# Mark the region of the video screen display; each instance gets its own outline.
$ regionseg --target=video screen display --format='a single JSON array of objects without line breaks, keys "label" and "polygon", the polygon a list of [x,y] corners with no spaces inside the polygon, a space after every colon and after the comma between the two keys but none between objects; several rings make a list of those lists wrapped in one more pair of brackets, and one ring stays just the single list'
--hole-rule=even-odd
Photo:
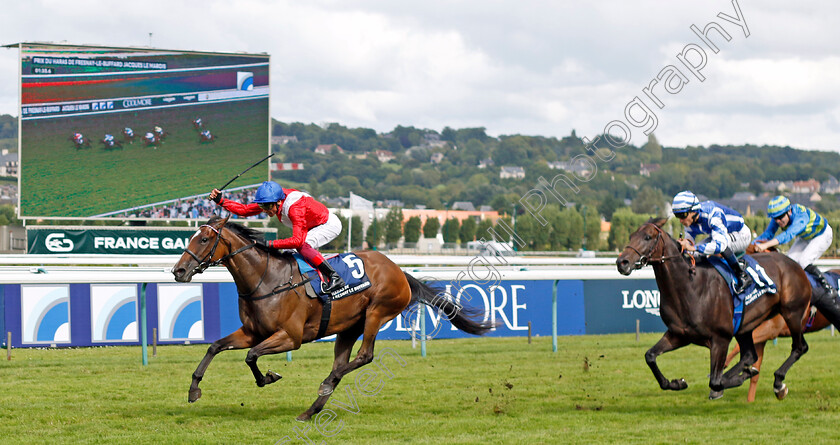
[{"label": "video screen display", "polygon": [[[205,195],[269,154],[269,55],[210,53],[131,48],[109,48],[21,43],[21,103],[19,216],[24,219],[144,218],[181,219],[205,219],[214,208]],[[230,188],[257,184],[269,178],[269,166],[266,162],[242,175]]]}]

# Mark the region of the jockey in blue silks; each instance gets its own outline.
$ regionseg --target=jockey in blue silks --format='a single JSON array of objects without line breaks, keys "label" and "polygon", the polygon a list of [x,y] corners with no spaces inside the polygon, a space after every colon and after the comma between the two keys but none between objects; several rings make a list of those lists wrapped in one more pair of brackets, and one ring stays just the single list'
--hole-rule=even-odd
[{"label": "jockey in blue silks", "polygon": [[[684,250],[691,252],[695,251],[703,255],[709,255],[720,254],[736,275],[735,292],[742,293],[752,281],[751,277],[737,260],[736,253],[744,253],[752,238],[750,229],[744,222],[743,217],[736,211],[713,201],[700,202],[694,193],[687,191],[682,191],[675,196],[672,205],[673,214],[686,228],[686,239],[678,240]],[[693,242],[694,238],[702,233],[710,236],[695,246]]]},{"label": "jockey in blue silks", "polygon": [[[835,291],[822,273],[813,263],[831,246],[833,239],[833,231],[826,219],[811,209],[798,204],[792,205],[789,199],[783,196],[777,196],[768,203],[768,215],[771,219],[766,229],[755,242],[757,251],[763,251],[771,247],[787,243],[796,238],[787,255],[802,266],[804,270],[812,274],[823,288],[831,295],[836,296]],[[780,234],[775,235],[779,228],[783,230]]]}]

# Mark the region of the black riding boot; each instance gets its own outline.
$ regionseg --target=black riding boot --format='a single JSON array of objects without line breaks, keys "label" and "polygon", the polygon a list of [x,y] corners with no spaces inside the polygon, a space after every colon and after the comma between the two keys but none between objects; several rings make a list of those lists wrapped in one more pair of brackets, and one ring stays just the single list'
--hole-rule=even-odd
[{"label": "black riding boot", "polygon": [[840,329],[840,303],[838,300],[836,293],[827,291],[824,287],[819,287],[815,289],[811,299],[812,305],[818,309],[823,316],[838,329]]},{"label": "black riding boot", "polygon": [[737,259],[731,249],[728,246],[721,254],[736,276],[735,291],[738,294],[742,293],[752,282],[752,278],[746,271],[744,267]]},{"label": "black riding boot", "polygon": [[805,271],[811,274],[815,277],[817,281],[826,291],[832,298],[836,298],[837,296],[834,288],[829,284],[827,280],[823,274],[814,264],[810,264],[804,268]]},{"label": "black riding boot", "polygon": [[325,259],[318,267],[318,270],[322,273],[326,281],[322,283],[322,291],[325,293],[330,294],[337,290],[342,288],[346,285],[344,281]]}]

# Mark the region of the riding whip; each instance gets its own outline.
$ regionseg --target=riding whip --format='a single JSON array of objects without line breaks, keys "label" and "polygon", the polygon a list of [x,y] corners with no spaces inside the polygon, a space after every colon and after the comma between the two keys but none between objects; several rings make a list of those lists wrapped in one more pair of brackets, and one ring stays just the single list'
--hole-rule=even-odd
[{"label": "riding whip", "polygon": [[225,185],[218,189],[218,190],[222,191],[223,190],[234,181],[241,176],[250,170],[268,159],[274,155],[274,153],[272,153],[267,156],[246,169],[227,182]]}]

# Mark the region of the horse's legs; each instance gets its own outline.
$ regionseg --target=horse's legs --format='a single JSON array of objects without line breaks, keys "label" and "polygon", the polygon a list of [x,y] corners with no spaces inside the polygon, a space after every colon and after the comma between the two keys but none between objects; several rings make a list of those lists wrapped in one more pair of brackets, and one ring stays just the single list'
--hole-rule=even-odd
[{"label": "horse's legs", "polygon": [[731,352],[727,355],[724,367],[728,367],[731,362],[734,358],[734,357],[740,353],[740,346],[736,343],[734,347]]},{"label": "horse's legs", "polygon": [[260,372],[257,364],[257,360],[260,356],[290,351],[300,348],[301,343],[300,336],[297,340],[293,339],[287,331],[282,329],[252,348],[246,355],[246,362],[252,371],[257,385],[261,387],[274,382],[282,378],[280,375],[270,370],[264,375]]},{"label": "horse's legs", "polygon": [[[337,334],[335,342],[335,358],[332,371],[324,382],[331,382],[333,389],[337,386],[341,379],[340,377],[336,377],[336,371],[339,367],[348,364],[352,349],[359,336],[363,331],[364,324],[360,323],[348,330]],[[314,415],[320,412],[327,402],[331,395],[331,394],[320,395],[308,410],[297,417],[297,420],[302,421],[308,420]]]},{"label": "horse's legs", "polygon": [[368,316],[366,319],[362,344],[355,358],[348,363],[343,364],[334,369],[328,377],[321,385],[318,392],[319,396],[327,395],[332,393],[334,389],[334,382],[340,381],[343,376],[356,369],[369,363],[373,360],[373,354],[375,339],[381,326],[380,318]]},{"label": "horse's legs", "polygon": [[645,359],[660,386],[664,390],[681,390],[687,388],[687,384],[684,379],[674,380],[669,380],[664,377],[656,363],[656,357],[662,354],[679,348],[684,346],[689,343],[681,337],[676,335],[669,330],[663,336],[655,345],[646,352]]},{"label": "horse's legs", "polygon": [[201,381],[206,370],[215,355],[224,350],[241,349],[252,346],[254,341],[253,337],[241,328],[233,333],[215,342],[208,348],[207,352],[195,371],[192,377],[192,381],[189,392],[189,402],[194,402],[201,397],[201,391],[198,387],[200,381]]},{"label": "horse's legs", "polygon": [[[755,344],[757,359],[753,367],[756,371],[760,370],[763,359],[764,350],[765,348],[766,342],[762,342]],[[756,390],[759,377],[758,371],[751,378],[748,393],[748,402],[753,402],[755,399]]]},{"label": "horse's legs", "polygon": [[785,318],[791,331],[792,343],[791,354],[782,365],[774,374],[774,391],[778,399],[783,399],[787,393],[787,389],[784,381],[786,374],[792,365],[803,355],[809,350],[808,346],[804,338],[801,324],[802,314],[797,314],[801,316],[790,318],[786,316]]},{"label": "horse's legs", "polygon": [[753,340],[753,335],[751,332],[736,336],[736,340],[741,353],[739,362],[728,370],[723,376],[723,384],[725,388],[728,388],[740,386],[746,379],[752,377],[754,374],[752,366],[756,361],[757,357]]},{"label": "horse's legs", "polygon": [[798,304],[798,301],[803,300],[803,296],[797,295],[795,290],[791,290],[787,288],[784,293],[780,293],[782,303],[780,308],[780,312],[790,332],[792,340],[791,354],[774,374],[774,392],[779,400],[783,399],[787,394],[787,389],[784,381],[786,374],[792,365],[803,355],[808,352],[808,346],[804,338],[804,334],[803,321],[809,306],[810,298],[805,299],[805,304]]},{"label": "horse's legs", "polygon": [[[731,339],[722,337],[714,337],[711,339],[710,352],[710,378],[709,385],[711,389],[709,396],[710,400],[715,400],[723,397],[723,391],[726,387],[723,372],[725,360],[727,353],[729,344]],[[742,358],[743,356],[743,348],[742,350]]]}]

